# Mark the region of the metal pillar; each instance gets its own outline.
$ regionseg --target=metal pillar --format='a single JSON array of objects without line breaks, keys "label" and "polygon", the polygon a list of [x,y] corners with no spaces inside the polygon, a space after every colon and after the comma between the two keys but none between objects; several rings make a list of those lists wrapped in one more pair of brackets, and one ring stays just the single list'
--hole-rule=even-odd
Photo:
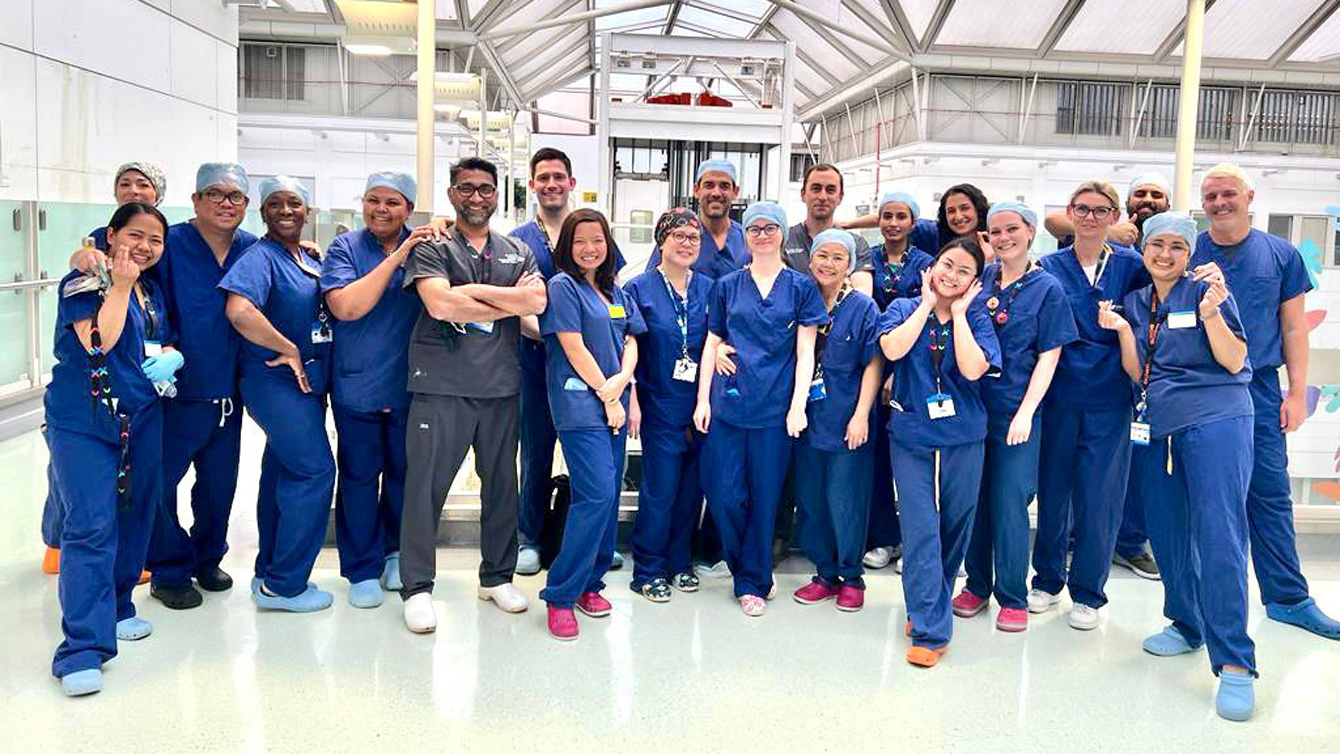
[{"label": "metal pillar", "polygon": [[420,2],[418,6],[417,33],[417,120],[416,139],[418,195],[415,204],[416,211],[430,215],[433,211],[435,148],[434,138],[435,122],[434,102],[435,90],[436,20],[434,2]]},{"label": "metal pillar", "polygon": [[1174,188],[1172,200],[1173,211],[1188,212],[1193,205],[1193,182],[1194,158],[1202,52],[1204,35],[1205,0],[1188,0],[1177,133]]}]

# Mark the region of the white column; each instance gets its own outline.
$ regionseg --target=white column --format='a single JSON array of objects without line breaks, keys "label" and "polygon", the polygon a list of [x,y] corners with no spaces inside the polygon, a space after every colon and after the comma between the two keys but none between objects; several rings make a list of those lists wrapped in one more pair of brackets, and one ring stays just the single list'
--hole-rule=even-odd
[{"label": "white column", "polygon": [[1205,0],[1188,0],[1176,145],[1175,173],[1172,209],[1179,212],[1188,212],[1194,204],[1193,175],[1200,77],[1204,30]]},{"label": "white column", "polygon": [[436,27],[435,2],[419,2],[418,7],[417,36],[417,119],[416,143],[418,195],[415,204],[415,211],[431,215],[433,211],[434,181],[435,77]]}]

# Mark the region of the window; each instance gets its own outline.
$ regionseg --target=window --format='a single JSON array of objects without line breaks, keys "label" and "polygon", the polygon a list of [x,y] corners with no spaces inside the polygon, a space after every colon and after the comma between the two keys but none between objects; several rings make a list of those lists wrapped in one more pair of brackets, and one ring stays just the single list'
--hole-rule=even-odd
[{"label": "window", "polygon": [[241,68],[242,84],[242,94],[243,98],[302,100],[304,96],[306,49],[300,46],[273,44],[254,44],[244,43],[241,48],[242,64]]},{"label": "window", "polygon": [[802,181],[805,171],[812,165],[817,164],[815,158],[807,152],[803,153],[796,153],[792,152],[791,158],[789,181],[793,183],[798,183]]},{"label": "window", "polygon": [[1340,267],[1340,233],[1337,229],[1335,219],[1326,215],[1289,215],[1271,214],[1268,218],[1268,232],[1296,246],[1305,259],[1315,259],[1317,263],[1327,267]]},{"label": "window", "polygon": [[1335,109],[1335,96],[1329,93],[1314,92],[1272,91],[1266,90],[1259,104],[1256,139],[1263,142],[1329,145],[1335,141],[1333,135]]},{"label": "window", "polygon": [[1276,236],[1292,243],[1293,215],[1284,215],[1270,214],[1268,220],[1268,233]]},{"label": "window", "polygon": [[1057,82],[1056,132],[1063,134],[1116,136],[1122,133],[1122,103],[1128,99],[1127,86],[1123,84],[1101,83]]},{"label": "window", "polygon": [[[1175,139],[1180,102],[1180,87],[1169,85],[1154,85],[1146,103],[1144,86],[1136,90],[1137,103],[1145,103],[1144,117],[1141,122],[1139,134],[1144,137]],[[1238,91],[1230,89],[1202,87],[1199,96],[1197,127],[1197,139],[1224,141],[1231,137]]]}]

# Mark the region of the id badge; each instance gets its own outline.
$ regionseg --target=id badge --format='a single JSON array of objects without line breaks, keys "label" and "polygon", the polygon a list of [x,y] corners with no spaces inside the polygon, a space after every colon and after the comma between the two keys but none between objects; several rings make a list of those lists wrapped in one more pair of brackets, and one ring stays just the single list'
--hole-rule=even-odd
[{"label": "id badge", "polygon": [[691,359],[687,358],[681,358],[675,362],[672,376],[674,380],[692,383],[696,381],[698,368],[698,364]]},{"label": "id badge", "polygon": [[825,382],[823,378],[816,378],[811,382],[809,390],[808,402],[813,402],[825,399],[827,394]]},{"label": "id badge", "polygon": [[608,308],[610,317],[613,319],[621,319],[626,318],[625,308],[621,305],[615,305],[611,304]]},{"label": "id badge", "polygon": [[951,396],[945,393],[937,393],[927,398],[927,408],[929,417],[933,420],[954,417],[956,413],[953,400]]},{"label": "id badge", "polygon": [[487,321],[485,322],[473,322],[465,323],[465,327],[485,334],[490,336],[493,332],[495,323],[492,321]]},{"label": "id badge", "polygon": [[144,341],[144,353],[146,358],[154,358],[162,355],[163,349],[161,343],[157,341]]},{"label": "id badge", "polygon": [[1182,311],[1180,312],[1170,312],[1167,319],[1168,329],[1178,329],[1195,328],[1197,325],[1197,313],[1194,311]]},{"label": "id badge", "polygon": [[328,328],[324,328],[320,322],[312,324],[311,337],[312,344],[319,344],[332,342],[333,338],[331,332]]},{"label": "id badge", "polygon": [[1151,443],[1151,432],[1149,423],[1136,421],[1131,423],[1131,442],[1136,445],[1147,446]]}]

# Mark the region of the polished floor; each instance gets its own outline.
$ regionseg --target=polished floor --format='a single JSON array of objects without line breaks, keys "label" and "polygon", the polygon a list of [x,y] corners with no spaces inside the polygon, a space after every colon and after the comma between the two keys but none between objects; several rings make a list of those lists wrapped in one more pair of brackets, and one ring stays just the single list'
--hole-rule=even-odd
[{"label": "polished floor", "polygon": [[[136,603],[156,628],[150,639],[128,644],[106,668],[104,693],[68,700],[49,673],[51,652],[61,636],[55,578],[41,574],[38,524],[46,450],[36,432],[0,444],[0,477],[8,480],[0,545],[0,752],[269,752],[420,751],[481,752],[566,750],[654,752],[985,751],[1152,752],[1340,751],[1340,645],[1270,621],[1255,604],[1250,621],[1261,670],[1256,718],[1245,725],[1224,722],[1213,714],[1214,682],[1204,654],[1160,660],[1140,652],[1140,638],[1160,628],[1160,585],[1116,573],[1100,628],[1088,634],[1069,629],[1060,611],[1035,618],[1026,634],[999,634],[986,617],[956,622],[954,646],[938,668],[921,671],[904,663],[902,584],[890,568],[870,576],[866,610],[853,614],[795,604],[789,594],[807,579],[804,559],[792,558],[779,569],[779,598],[761,619],[741,615],[725,581],[708,581],[703,591],[656,606],[629,592],[627,570],[609,577],[614,614],[603,620],[581,618],[581,640],[565,645],[546,636],[542,608],[510,616],[474,598],[476,552],[442,549],[436,601],[440,624],[436,635],[416,636],[404,630],[397,596],[370,612],[350,608],[332,549],[323,552],[313,579],[337,595],[334,608],[314,615],[257,614],[244,588],[208,597],[202,609],[171,614],[140,588]],[[257,439],[250,428],[232,546],[224,566],[244,585],[255,553],[254,497]],[[1334,614],[1340,612],[1340,537],[1311,535],[1302,542],[1315,597]],[[517,580],[533,599],[542,585],[542,576]]]}]

